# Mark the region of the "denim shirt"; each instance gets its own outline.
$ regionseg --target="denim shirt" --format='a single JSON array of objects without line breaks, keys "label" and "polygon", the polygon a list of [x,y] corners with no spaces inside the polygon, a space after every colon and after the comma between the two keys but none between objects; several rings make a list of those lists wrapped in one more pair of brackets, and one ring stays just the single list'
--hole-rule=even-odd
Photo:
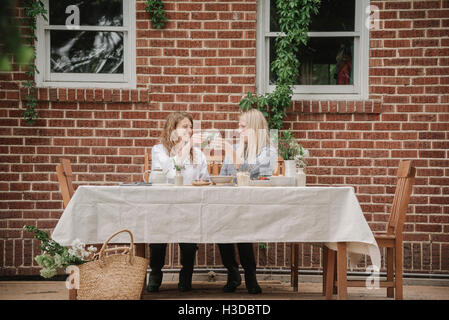
[{"label": "denim shirt", "polygon": [[[277,162],[278,156],[277,150],[271,146],[265,146],[259,153],[256,157],[255,164],[252,165],[248,164],[246,158],[240,166],[240,171],[248,171],[250,168],[250,178],[255,179],[260,176],[269,176],[273,174]],[[226,155],[219,175],[226,176],[234,176],[238,173],[235,165],[229,157],[230,156]],[[233,145],[234,150],[236,150],[237,144]]]}]

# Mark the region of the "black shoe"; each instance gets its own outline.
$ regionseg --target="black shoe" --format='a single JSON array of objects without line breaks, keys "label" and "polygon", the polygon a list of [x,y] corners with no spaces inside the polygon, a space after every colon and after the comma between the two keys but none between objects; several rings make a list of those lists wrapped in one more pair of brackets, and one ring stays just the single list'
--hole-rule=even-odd
[{"label": "black shoe", "polygon": [[159,292],[159,287],[161,286],[155,285],[148,285],[146,289],[148,291],[146,292],[154,293]]},{"label": "black shoe", "polygon": [[248,293],[251,294],[261,294],[262,292],[262,291],[261,287],[257,284],[253,287],[247,287]]},{"label": "black shoe", "polygon": [[179,283],[178,284],[178,290],[181,292],[187,292],[192,290],[192,289],[191,285],[187,285]]},{"label": "black shoe", "polygon": [[227,282],[225,286],[223,287],[223,291],[227,293],[235,292],[236,288],[241,284],[241,276],[238,270],[238,268],[233,268],[228,270]]},{"label": "black shoe", "polygon": [[180,272],[179,276],[178,289],[180,292],[184,292],[191,291],[192,289],[192,277],[193,271],[191,272],[186,272],[186,271],[182,269]]},{"label": "black shoe", "polygon": [[150,274],[149,283],[146,289],[147,289],[148,292],[158,292],[161,284],[163,275],[162,272],[155,272],[151,271]]},{"label": "black shoe", "polygon": [[257,280],[256,273],[253,271],[246,271],[245,269],[245,283],[249,294],[258,294],[262,293],[262,290],[260,286],[258,285]]}]

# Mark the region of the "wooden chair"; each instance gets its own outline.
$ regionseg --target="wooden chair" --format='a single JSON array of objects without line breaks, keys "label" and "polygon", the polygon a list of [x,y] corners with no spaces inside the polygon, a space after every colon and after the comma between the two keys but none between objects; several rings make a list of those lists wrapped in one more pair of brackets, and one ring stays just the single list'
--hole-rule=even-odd
[{"label": "wooden chair", "polygon": [[145,181],[148,181],[149,177],[148,169],[149,171],[150,169],[151,155],[151,151],[147,151],[144,156],[144,175]]},{"label": "wooden chair", "polygon": [[[66,159],[60,159],[60,163],[56,167],[56,171],[59,184],[61,192],[63,199],[63,203],[64,209],[66,208],[75,192],[73,185],[73,175],[70,160]],[[138,256],[145,257],[145,244],[135,244],[135,254]],[[77,293],[76,289],[69,289],[69,300],[76,300]],[[97,248],[97,251],[101,249],[102,244],[93,244],[93,246]],[[121,245],[120,243],[116,245]]]},{"label": "wooden chair", "polygon": [[59,183],[60,188],[63,199],[63,205],[65,209],[69,202],[75,191],[74,190],[72,182],[73,181],[73,177],[70,160],[66,159],[60,159],[60,163],[56,167],[57,176]]},{"label": "wooden chair", "polygon": [[223,159],[222,155],[219,155],[211,154],[210,150],[204,150],[206,157],[208,172],[210,176],[218,176],[220,173],[223,163]]},{"label": "wooden chair", "polygon": [[[379,282],[380,286],[387,288],[387,297],[394,298],[399,300],[403,299],[403,238],[402,234],[408,206],[415,178],[416,169],[411,166],[411,161],[400,161],[397,173],[398,179],[392,206],[385,233],[374,233],[379,248],[387,248],[386,266],[387,272],[387,280]],[[335,265],[336,251],[325,248],[323,255],[323,294],[330,299],[335,291]],[[349,280],[346,287],[363,287],[366,285],[364,281]],[[344,277],[348,276],[345,273]]]},{"label": "wooden chair", "polygon": [[284,176],[285,174],[285,165],[283,157],[279,156],[278,155],[278,159],[275,171],[274,170],[273,176]]}]

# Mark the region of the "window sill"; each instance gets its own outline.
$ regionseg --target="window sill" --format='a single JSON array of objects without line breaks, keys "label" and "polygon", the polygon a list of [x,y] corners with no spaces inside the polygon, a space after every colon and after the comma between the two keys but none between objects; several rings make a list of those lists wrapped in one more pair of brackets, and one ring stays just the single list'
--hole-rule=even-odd
[{"label": "window sill", "polygon": [[[149,102],[149,89],[113,89],[91,88],[59,88],[37,87],[36,93],[38,101],[78,102],[140,102],[145,103]],[[21,88],[20,93],[20,99],[24,101],[29,93],[29,88]]]},{"label": "window sill", "polygon": [[314,100],[310,99],[306,100],[293,100],[293,112],[306,113],[369,113],[380,114],[382,111],[382,104],[380,100],[342,100],[341,98],[337,100]]}]

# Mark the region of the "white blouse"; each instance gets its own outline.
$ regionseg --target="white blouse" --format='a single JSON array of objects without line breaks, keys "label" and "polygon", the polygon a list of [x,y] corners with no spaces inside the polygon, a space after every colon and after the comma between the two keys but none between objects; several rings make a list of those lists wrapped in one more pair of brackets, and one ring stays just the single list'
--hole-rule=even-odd
[{"label": "white blouse", "polygon": [[[198,148],[194,148],[195,155],[194,159],[198,159],[198,164],[192,164],[188,156],[184,161],[184,169],[182,169],[181,173],[183,177],[183,183],[186,185],[190,185],[193,180],[209,180],[209,177],[206,158],[202,151]],[[152,147],[152,169],[162,169],[167,178],[168,183],[174,183],[174,178],[176,171],[174,166],[174,162],[178,163],[178,156],[170,157],[167,150],[163,144],[158,144]]]}]

